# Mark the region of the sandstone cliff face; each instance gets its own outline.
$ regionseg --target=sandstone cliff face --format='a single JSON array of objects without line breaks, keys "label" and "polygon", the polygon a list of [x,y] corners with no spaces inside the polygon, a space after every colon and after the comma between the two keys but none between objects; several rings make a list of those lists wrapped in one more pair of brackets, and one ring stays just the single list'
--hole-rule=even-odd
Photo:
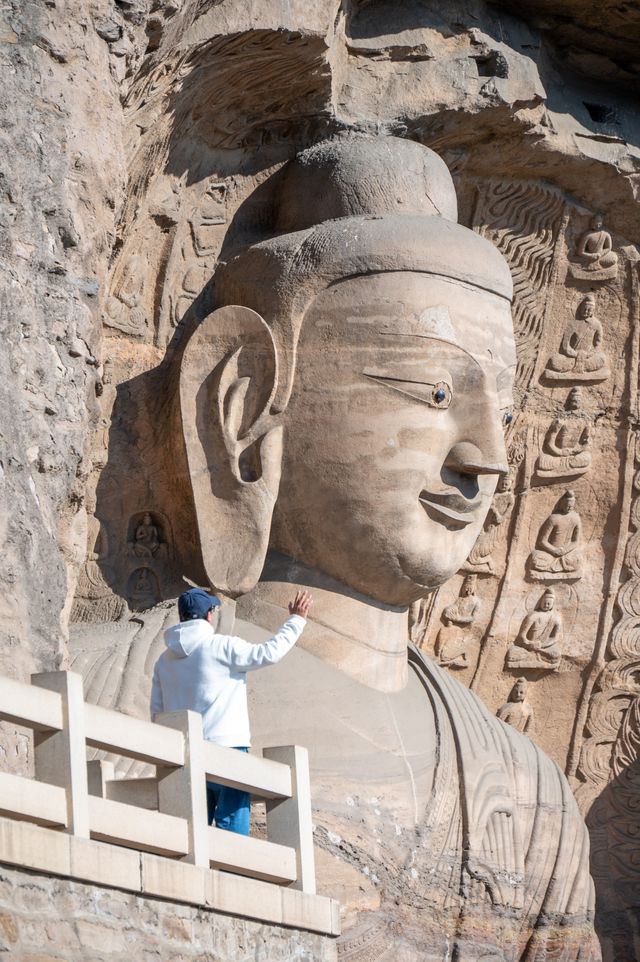
[{"label": "sandstone cliff face", "polygon": [[[2,474],[0,669],[16,676],[61,664],[68,656],[68,624],[91,624],[110,647],[114,623],[152,638],[166,612],[130,617],[176,595],[183,575],[202,578],[192,506],[176,493],[182,467],[166,444],[173,413],[166,400],[167,364],[187,327],[211,308],[210,276],[220,255],[270,229],[268,179],[299,149],[337,131],[387,132],[421,141],[439,152],[455,174],[463,221],[499,245],[513,269],[516,291],[514,313],[519,352],[515,417],[508,429],[512,486],[495,506],[495,523],[475,559],[477,610],[460,644],[466,659],[450,669],[479,692],[493,711],[507,705],[517,676],[526,675],[528,713],[506,709],[572,776],[585,814],[591,811],[596,879],[614,878],[615,888],[600,888],[601,933],[608,957],[630,958],[640,879],[630,848],[638,830],[637,536],[638,216],[640,129],[637,111],[640,21],[633,4],[470,2],[238,2],[234,0],[48,0],[44,3],[11,1],[2,13],[4,148],[1,185],[4,349],[0,355],[0,470]],[[581,525],[579,577],[538,577],[530,559],[558,500],[571,487]],[[507,654],[550,583],[562,625],[561,660],[537,672],[506,666]],[[591,379],[556,377],[548,366],[590,292],[603,333]],[[464,573],[414,613],[413,639],[435,657],[458,629],[444,609],[458,604]],[[617,263],[589,277],[579,251],[599,212]],[[116,704],[122,660],[107,690]],[[569,409],[569,391],[581,386],[580,406]],[[577,442],[565,438],[580,421]]]},{"label": "sandstone cliff face", "polygon": [[2,245],[3,286],[1,375],[2,513],[2,670],[21,677],[38,665],[57,666],[63,656],[67,612],[78,565],[84,558],[86,535],[86,481],[89,474],[91,434],[98,422],[97,393],[101,375],[102,339],[99,307],[115,235],[116,209],[121,205],[126,177],[121,147],[121,131],[113,116],[118,103],[117,89],[110,77],[107,49],[95,29],[101,5],[90,11],[81,4],[14,3],[4,7],[2,27],[3,82]]}]

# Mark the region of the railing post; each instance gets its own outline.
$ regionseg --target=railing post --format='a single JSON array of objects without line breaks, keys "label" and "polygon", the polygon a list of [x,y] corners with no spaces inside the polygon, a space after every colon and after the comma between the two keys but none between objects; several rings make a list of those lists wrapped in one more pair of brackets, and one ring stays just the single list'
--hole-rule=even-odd
[{"label": "railing post", "polygon": [[114,763],[104,760],[92,760],[87,762],[88,791],[90,795],[102,798],[107,798],[106,787],[107,781],[115,780],[115,768]]},{"label": "railing post", "polygon": [[289,766],[291,770],[292,796],[287,799],[266,800],[268,840],[295,848],[297,867],[297,881],[290,886],[315,895],[315,874],[308,753],[306,748],[297,746],[263,748],[263,756]]},{"label": "railing post", "polygon": [[192,711],[166,712],[155,716],[154,722],[181,731],[185,739],[184,754],[184,766],[175,768],[157,766],[159,811],[186,819],[189,827],[189,853],[183,860],[202,867],[209,867],[209,845],[205,769],[201,715]]},{"label": "railing post", "polygon": [[84,838],[89,838],[90,832],[83,685],[82,678],[78,673],[64,672],[47,672],[30,675],[32,684],[59,693],[62,700],[63,728],[59,732],[34,732],[36,779],[65,788],[67,797],[68,833]]}]

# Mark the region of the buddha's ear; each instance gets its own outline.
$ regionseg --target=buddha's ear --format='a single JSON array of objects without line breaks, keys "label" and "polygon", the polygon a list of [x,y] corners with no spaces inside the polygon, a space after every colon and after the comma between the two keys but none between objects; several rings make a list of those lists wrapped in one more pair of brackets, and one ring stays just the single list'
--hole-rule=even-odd
[{"label": "buddha's ear", "polygon": [[205,319],[192,335],[182,358],[180,376],[180,408],[187,458],[206,573],[215,588],[233,597],[248,591],[258,582],[268,546],[272,516],[280,484],[282,453],[282,428],[271,413],[271,404],[277,385],[277,355],[271,331],[259,314],[245,307],[229,306],[215,311]]}]

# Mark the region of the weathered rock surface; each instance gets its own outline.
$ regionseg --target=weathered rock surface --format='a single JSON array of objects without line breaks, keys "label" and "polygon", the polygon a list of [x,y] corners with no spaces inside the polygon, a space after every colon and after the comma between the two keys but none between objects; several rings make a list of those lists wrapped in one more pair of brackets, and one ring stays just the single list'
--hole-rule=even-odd
[{"label": "weathered rock surface", "polygon": [[[637,108],[640,25],[634,4],[475,2],[276,2],[118,0],[11,2],[2,11],[3,108],[0,216],[3,280],[0,398],[1,550],[0,669],[19,678],[67,658],[68,621],[95,624],[93,646],[107,652],[120,635],[121,666],[131,638],[155,634],[167,612],[139,613],[178,592],[183,574],[202,580],[193,506],[174,496],[182,477],[162,443],[174,415],[166,400],[166,370],[185,330],[212,307],[209,281],[219,257],[264,234],[270,226],[270,200],[260,186],[300,149],[338,131],[385,132],[414,139],[436,149],[455,173],[462,220],[498,246],[512,267],[518,360],[515,417],[507,432],[512,480],[466,570],[414,613],[413,638],[433,655],[445,608],[457,604],[465,572],[476,572],[478,605],[468,632],[466,666],[449,668],[497,711],[524,669],[504,667],[507,653],[550,583],[562,621],[561,665],[528,677],[529,735],[573,777],[582,811],[590,814],[603,948],[607,959],[629,960],[640,954],[636,917],[640,902],[638,862],[638,689],[636,460],[640,131]],[[559,499],[572,488],[581,527],[575,573],[527,564]],[[547,378],[549,358],[563,354],[563,339],[590,291],[603,335],[589,356],[591,378]],[[590,275],[577,252],[598,211],[618,261]],[[156,541],[135,536],[149,511]],[[582,390],[580,411],[569,411],[568,392],[578,384]],[[588,444],[573,429],[578,421],[590,427]]]}]

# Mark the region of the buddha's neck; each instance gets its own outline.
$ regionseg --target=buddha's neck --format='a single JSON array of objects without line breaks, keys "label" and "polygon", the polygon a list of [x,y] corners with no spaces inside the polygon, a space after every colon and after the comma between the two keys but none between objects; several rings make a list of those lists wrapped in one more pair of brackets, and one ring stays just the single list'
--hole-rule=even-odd
[{"label": "buddha's neck", "polygon": [[288,617],[287,606],[299,589],[308,589],[313,595],[313,604],[305,630],[299,644],[313,655],[344,672],[355,680],[374,689],[389,692],[401,690],[407,682],[408,617],[406,609],[387,606],[354,592],[320,572],[285,556],[270,552],[260,581],[255,589],[237,602],[237,616],[274,632]]}]

